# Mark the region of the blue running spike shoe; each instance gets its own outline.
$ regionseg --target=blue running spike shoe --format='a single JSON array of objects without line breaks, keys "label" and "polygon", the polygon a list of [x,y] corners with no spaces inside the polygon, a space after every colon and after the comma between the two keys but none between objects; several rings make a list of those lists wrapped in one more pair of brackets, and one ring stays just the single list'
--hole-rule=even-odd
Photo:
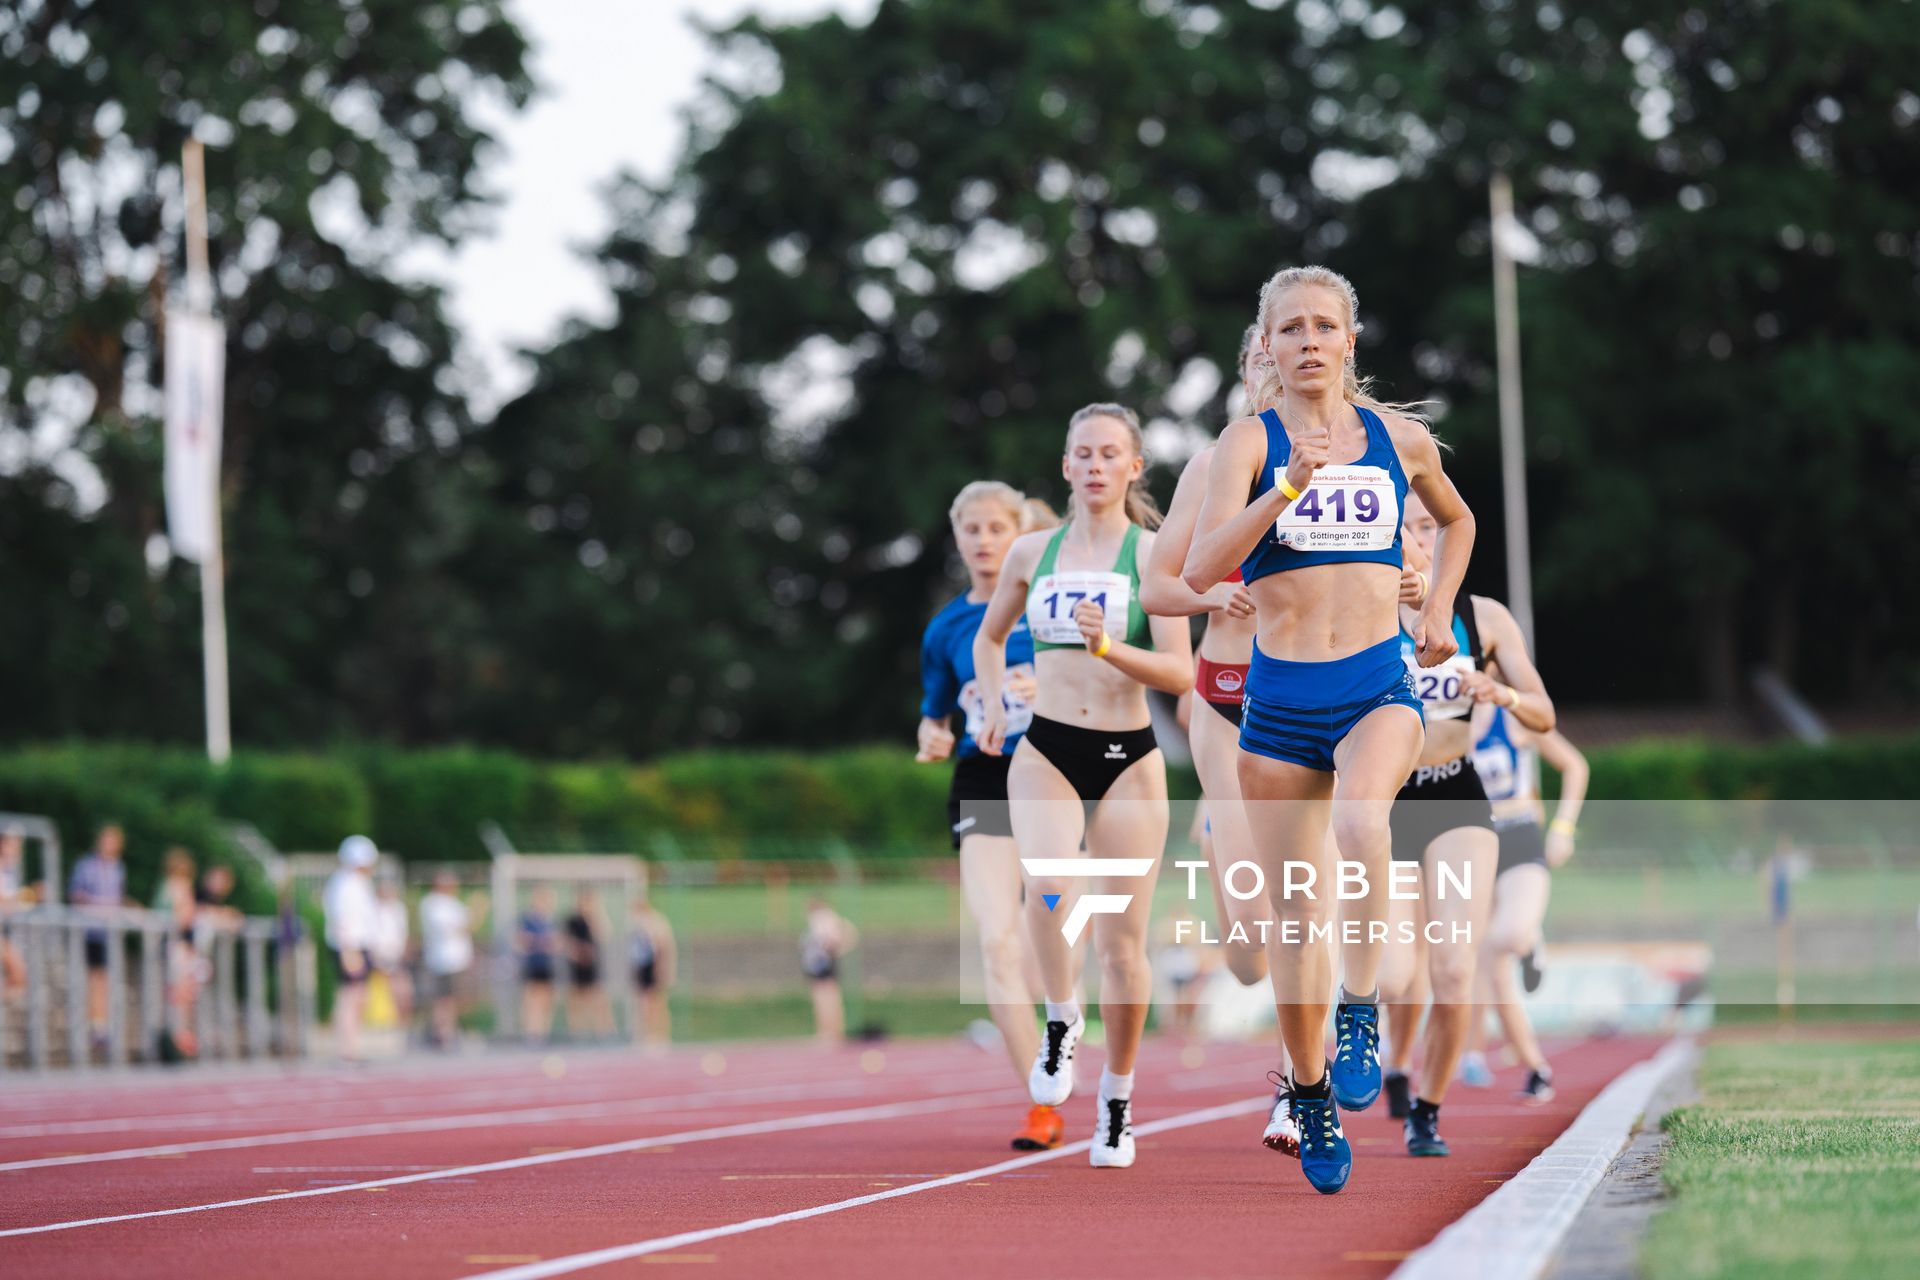
[{"label": "blue running spike shoe", "polygon": [[1330,1067],[1333,1094],[1339,1105],[1350,1110],[1363,1110],[1373,1103],[1382,1090],[1382,1071],[1378,1054],[1379,1034],[1377,1005],[1342,1003],[1338,1005],[1336,1017],[1336,1055]]},{"label": "blue running spike shoe", "polygon": [[1490,1087],[1494,1082],[1494,1076],[1483,1053],[1471,1052],[1462,1055],[1457,1073],[1457,1082],[1466,1087],[1479,1088]]},{"label": "blue running spike shoe", "polygon": [[1319,1099],[1304,1098],[1295,1093],[1290,1098],[1293,1117],[1300,1130],[1300,1159],[1303,1172],[1310,1184],[1320,1193],[1330,1195],[1341,1191],[1349,1179],[1352,1163],[1351,1148],[1341,1128],[1338,1105],[1331,1097]]}]

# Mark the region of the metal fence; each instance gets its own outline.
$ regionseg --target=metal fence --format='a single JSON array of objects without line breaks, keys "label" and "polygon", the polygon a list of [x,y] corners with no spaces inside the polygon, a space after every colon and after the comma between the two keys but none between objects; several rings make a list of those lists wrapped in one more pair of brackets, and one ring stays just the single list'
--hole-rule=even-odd
[{"label": "metal fence", "polygon": [[7,948],[9,977],[23,980],[0,1006],[0,1071],[117,1066],[192,1058],[227,1061],[303,1055],[314,1019],[314,956],[312,944],[271,918],[243,918],[230,922],[201,921],[184,928],[166,913],[128,908],[81,908],[44,903],[0,916],[0,947]]}]

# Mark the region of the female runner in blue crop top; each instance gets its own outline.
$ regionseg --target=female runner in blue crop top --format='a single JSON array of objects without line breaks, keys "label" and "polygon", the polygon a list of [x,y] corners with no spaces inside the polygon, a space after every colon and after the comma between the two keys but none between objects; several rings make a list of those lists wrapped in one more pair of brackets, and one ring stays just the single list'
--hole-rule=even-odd
[{"label": "female runner in blue crop top", "polygon": [[[1376,413],[1352,370],[1357,305],[1351,284],[1324,266],[1280,271],[1262,289],[1258,319],[1279,387],[1260,402],[1286,405],[1287,421],[1271,411],[1231,423],[1221,437],[1183,578],[1193,591],[1209,590],[1238,564],[1256,605],[1259,630],[1248,680],[1239,774],[1275,920],[1276,955],[1291,954],[1297,962],[1275,973],[1277,1007],[1293,1064],[1293,1102],[1305,1176],[1322,1193],[1338,1192],[1351,1172],[1351,1155],[1335,1104],[1364,1108],[1379,1094],[1377,977],[1386,928],[1389,805],[1417,760],[1425,731],[1399,648],[1400,506],[1409,487],[1419,493],[1441,528],[1430,592],[1413,634],[1418,663],[1427,667],[1448,659],[1457,646],[1450,622],[1473,542],[1473,518],[1443,471],[1437,444],[1421,422],[1397,413]],[[1340,938],[1344,967],[1335,1061],[1321,1069],[1332,961],[1326,940]],[[1330,816],[1341,859],[1365,868],[1365,895],[1342,904],[1335,928],[1335,862],[1326,840]],[[1314,872],[1311,896],[1299,889],[1301,863]],[[1296,887],[1289,893],[1284,876],[1289,860],[1296,864]]]}]

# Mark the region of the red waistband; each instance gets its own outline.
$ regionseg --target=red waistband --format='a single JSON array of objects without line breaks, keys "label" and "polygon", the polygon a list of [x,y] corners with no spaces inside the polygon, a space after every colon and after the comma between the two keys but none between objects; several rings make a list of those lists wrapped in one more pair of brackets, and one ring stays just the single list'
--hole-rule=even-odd
[{"label": "red waistband", "polygon": [[1233,570],[1228,574],[1224,580],[1230,582],[1239,582],[1243,581],[1242,570],[1240,566],[1235,566]]},{"label": "red waistband", "polygon": [[1242,702],[1250,663],[1215,663],[1203,657],[1197,657],[1195,690],[1202,698],[1215,703],[1237,705]]}]

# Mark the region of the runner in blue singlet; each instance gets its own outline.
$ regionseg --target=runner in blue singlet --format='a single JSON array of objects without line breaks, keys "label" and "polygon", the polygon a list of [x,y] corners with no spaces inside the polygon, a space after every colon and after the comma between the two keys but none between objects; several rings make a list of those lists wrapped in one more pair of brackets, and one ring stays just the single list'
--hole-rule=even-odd
[{"label": "runner in blue singlet", "polygon": [[[1033,967],[1022,914],[1023,881],[1008,811],[1007,776],[1012,750],[995,756],[980,751],[975,737],[985,728],[985,710],[975,673],[973,646],[1010,546],[1021,533],[1057,524],[1042,503],[1045,523],[1037,523],[1023,494],[1002,482],[978,480],[963,487],[948,511],[955,542],[969,577],[969,589],[945,605],[928,625],[921,645],[923,692],[917,761],[954,760],[947,814],[953,845],[959,855],[962,894],[979,935],[984,993],[990,1015],[1018,1077],[1024,1081],[1039,1044],[1030,971]],[[1035,692],[1032,639],[1024,618],[1017,620],[1005,646],[1006,675],[1003,695],[1009,744],[1017,744],[1031,720]],[[1038,1150],[1058,1146],[1063,1137],[1063,1123],[1055,1107],[1035,1102],[1011,1142],[1015,1150]],[[965,720],[957,738],[952,728],[956,712]]]},{"label": "runner in blue singlet", "polygon": [[[1282,270],[1262,290],[1258,317],[1264,346],[1276,364],[1259,402],[1286,406],[1231,423],[1221,437],[1183,578],[1194,591],[1209,591],[1239,564],[1259,618],[1241,733],[1240,777],[1281,947],[1296,963],[1275,970],[1277,1004],[1293,1066],[1292,1109],[1301,1127],[1302,1173],[1323,1194],[1340,1191],[1351,1172],[1351,1150],[1339,1123],[1338,1106],[1365,1107],[1379,1094],[1377,977],[1385,935],[1389,804],[1417,761],[1423,738],[1420,709],[1401,656],[1397,612],[1402,576],[1399,514],[1409,487],[1421,495],[1442,526],[1430,596],[1412,629],[1417,664],[1427,669],[1453,656],[1453,606],[1472,549],[1473,519],[1443,470],[1437,445],[1422,421],[1369,398],[1352,369],[1358,305],[1350,283],[1325,267]],[[1336,921],[1334,859],[1325,837],[1331,819],[1341,860],[1359,864],[1367,879],[1363,897],[1340,904],[1348,918]],[[1337,1057],[1326,1062],[1323,1039],[1334,972],[1327,938],[1342,941],[1343,985],[1336,1021]],[[1315,891],[1288,893],[1285,876],[1289,860],[1313,869]]]}]

